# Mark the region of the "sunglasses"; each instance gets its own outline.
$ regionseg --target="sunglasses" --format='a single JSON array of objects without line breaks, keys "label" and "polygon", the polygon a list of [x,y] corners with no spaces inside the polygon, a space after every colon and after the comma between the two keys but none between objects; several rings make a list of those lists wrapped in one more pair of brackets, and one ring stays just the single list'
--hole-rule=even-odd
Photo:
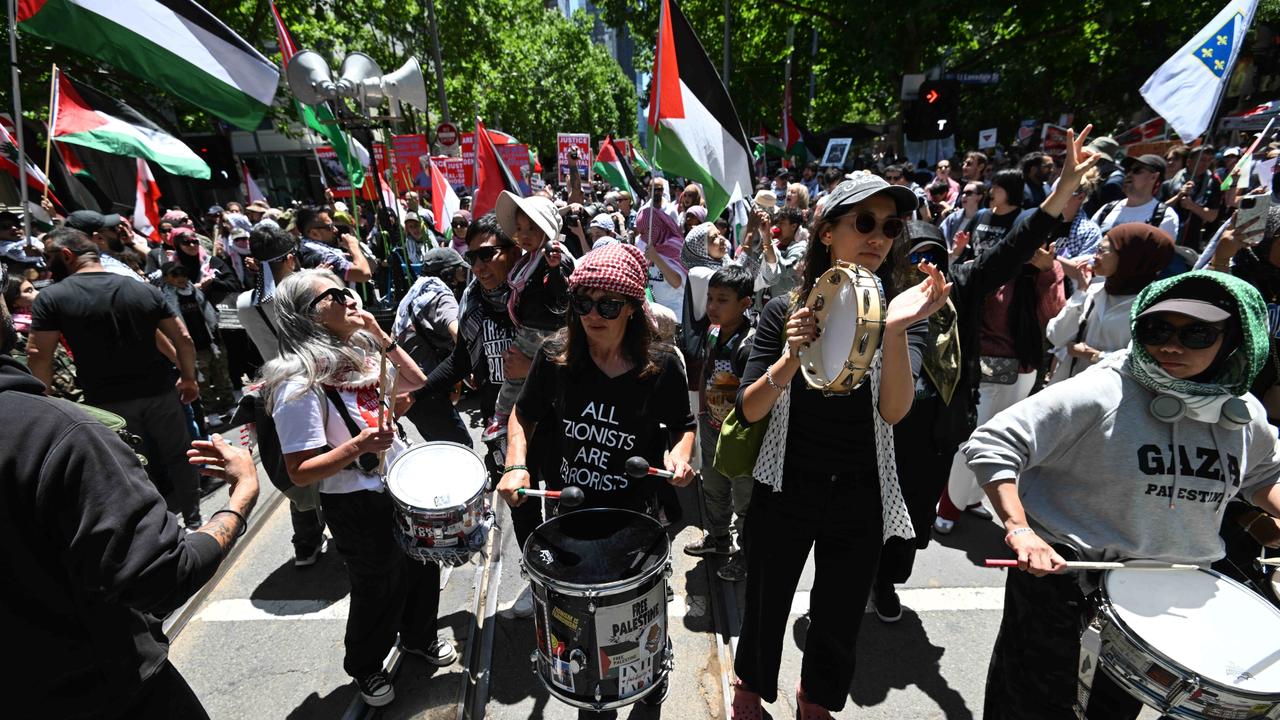
[{"label": "sunglasses", "polygon": [[308,305],[308,311],[314,310],[319,303],[328,297],[336,303],[344,305],[349,301],[354,300],[354,295],[349,288],[341,287],[333,287],[317,295]]},{"label": "sunglasses", "polygon": [[587,316],[594,307],[600,317],[606,320],[613,320],[619,317],[623,308],[626,304],[626,300],[603,298],[593,301],[589,296],[579,294],[573,296],[570,303],[571,310],[579,316]]},{"label": "sunglasses", "polygon": [[980,192],[968,190],[964,190],[959,194],[962,196],[974,196],[982,194]]},{"label": "sunglasses", "polygon": [[468,250],[463,255],[464,259],[468,265],[474,265],[478,262],[489,263],[501,252],[512,245],[497,245],[484,247],[474,250]]},{"label": "sunglasses", "polygon": [[938,253],[934,251],[920,251],[910,253],[908,257],[909,263],[913,266],[917,266],[923,262],[927,262],[935,266],[941,266],[940,257]]},{"label": "sunglasses", "polygon": [[870,212],[861,211],[854,214],[853,226],[856,231],[865,235],[872,235],[878,228],[885,237],[892,240],[900,236],[905,227],[905,222],[899,217],[890,217],[881,222]]},{"label": "sunglasses", "polygon": [[452,227],[459,228],[464,228],[468,226],[468,222],[460,220],[458,221],[454,221],[451,223]]},{"label": "sunglasses", "polygon": [[1176,335],[1178,343],[1184,348],[1194,350],[1206,349],[1212,346],[1224,332],[1224,328],[1202,322],[1193,322],[1176,329],[1172,324],[1160,319],[1150,317],[1139,319],[1135,329],[1135,339],[1143,345],[1160,345],[1166,343]]},{"label": "sunglasses", "polygon": [[888,175],[884,176],[885,181],[894,182],[899,181],[903,179],[903,175]]},{"label": "sunglasses", "polygon": [[198,239],[190,239],[188,240],[182,240],[178,241],[180,245],[193,246],[200,244]]}]

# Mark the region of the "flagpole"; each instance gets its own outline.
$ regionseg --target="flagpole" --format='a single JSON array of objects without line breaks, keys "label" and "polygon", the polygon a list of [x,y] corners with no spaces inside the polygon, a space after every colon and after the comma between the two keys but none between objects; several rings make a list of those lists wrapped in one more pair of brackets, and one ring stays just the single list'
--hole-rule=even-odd
[{"label": "flagpole", "polygon": [[29,246],[31,243],[31,227],[24,143],[23,117],[20,90],[20,81],[21,71],[18,65],[16,16],[16,0],[9,0],[8,7],[11,78],[13,93],[15,140],[18,151],[19,191],[25,236]]},{"label": "flagpole", "polygon": [[[51,153],[56,117],[54,113],[59,69],[55,62],[52,66],[49,108],[50,118],[47,126],[46,149],[44,165],[44,176],[49,179],[51,159]],[[50,183],[46,182],[43,191],[42,204],[48,197]]]},{"label": "flagpole", "polygon": [[[661,122],[660,105],[662,94],[661,78],[665,70],[660,59],[662,55],[659,46],[657,56],[659,60],[655,61],[655,67],[657,71],[651,83],[651,95],[653,107],[653,126],[649,135],[650,157],[656,157],[656,146],[658,130]],[[649,189],[650,195],[650,212],[666,212],[661,206],[663,198],[658,196],[653,185],[653,176],[651,172],[651,183]],[[661,36],[664,20],[668,12],[667,0],[663,0],[660,12],[658,42],[661,43]],[[651,216],[648,230],[646,234],[646,247],[651,246],[654,227],[654,220]],[[664,177],[664,187],[670,181]]]}]

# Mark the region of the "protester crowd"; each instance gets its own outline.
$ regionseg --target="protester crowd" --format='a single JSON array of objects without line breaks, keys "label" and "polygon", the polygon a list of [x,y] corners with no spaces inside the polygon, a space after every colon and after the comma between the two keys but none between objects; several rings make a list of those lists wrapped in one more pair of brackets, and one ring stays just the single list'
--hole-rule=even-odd
[{"label": "protester crowd", "polygon": [[[122,215],[76,210],[34,239],[20,238],[21,216],[0,212],[0,258],[9,272],[3,295],[15,332],[10,353],[56,396],[122,416],[156,490],[189,533],[203,528],[198,497],[225,478],[199,478],[187,455],[193,441],[212,454],[215,434],[247,421],[256,424],[266,473],[291,496],[297,566],[311,566],[332,537],[349,570],[353,592],[345,666],[371,704],[390,702],[394,690],[378,665],[400,629],[404,647],[444,666],[457,655],[434,631],[438,578],[368,539],[390,521],[390,510],[364,455],[395,450],[401,439],[371,403],[372,359],[385,350],[395,368],[396,412],[428,439],[472,444],[455,404],[461,393],[478,398],[493,484],[513,505],[517,537],[525,541],[542,516],[515,491],[540,482],[559,488],[567,478],[593,490],[595,506],[632,508],[674,521],[679,508],[668,486],[621,488],[572,464],[579,447],[553,430],[596,398],[609,397],[642,454],[687,485],[700,453],[703,534],[682,552],[726,558],[716,572],[724,582],[748,582],[747,624],[740,649],[735,713],[749,719],[754,702],[775,696],[779,617],[811,546],[855,540],[839,521],[753,560],[752,524],[818,511],[829,501],[880,517],[875,482],[823,500],[808,475],[841,472],[811,459],[839,445],[842,462],[883,476],[884,446],[869,442],[885,419],[913,539],[883,538],[873,522],[856,532],[857,553],[820,559],[819,574],[847,573],[886,624],[903,616],[895,587],[909,578],[915,553],[968,517],[990,518],[979,481],[990,481],[963,446],[974,431],[1021,401],[1126,355],[1133,345],[1131,313],[1153,284],[1204,267],[1255,289],[1265,305],[1266,346],[1280,331],[1280,208],[1240,226],[1232,219],[1249,198],[1280,194],[1267,177],[1232,177],[1243,150],[1200,145],[1131,156],[1110,136],[1055,155],[969,152],[922,167],[887,150],[860,156],[851,172],[810,163],[761,172],[746,212],[709,216],[705,194],[696,183],[646,176],[635,189],[579,177],[524,197],[504,192],[493,212],[473,218],[467,196],[439,234],[429,199],[405,192],[394,208],[355,207],[335,197],[276,208],[261,200],[163,212],[156,240],[140,235]],[[816,330],[797,307],[832,260],[864,257],[839,245],[845,231],[867,236],[879,261],[866,264],[883,285],[902,357],[887,357],[876,405],[795,394],[786,454],[789,490],[768,489],[749,462],[719,463],[716,445],[727,422],[747,425],[766,416],[794,367],[769,364]],[[805,680],[804,717],[822,717],[845,703],[859,616],[838,609],[858,599],[815,593],[813,629],[841,614],[840,631],[806,646],[829,665]],[[1246,383],[1272,423],[1280,422],[1280,369],[1272,347]],[[1250,525],[1260,541],[1274,544],[1280,533],[1270,518]],[[534,607],[527,589],[508,614],[528,618]],[[1280,157],[1280,142],[1258,148],[1256,159]],[[1261,512],[1238,502],[1228,517]],[[340,387],[338,401],[309,389]]]}]

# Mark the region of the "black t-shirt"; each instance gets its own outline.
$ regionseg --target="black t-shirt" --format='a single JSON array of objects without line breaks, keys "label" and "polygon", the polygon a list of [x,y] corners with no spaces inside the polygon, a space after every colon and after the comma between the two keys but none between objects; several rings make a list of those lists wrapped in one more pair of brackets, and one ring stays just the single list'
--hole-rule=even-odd
[{"label": "black t-shirt", "polygon": [[[875,479],[876,455],[870,376],[860,386],[847,395],[824,395],[822,391],[810,388],[798,372],[790,384],[791,400],[784,466],[808,472],[833,474],[866,471]],[[743,394],[746,388],[764,376],[765,370],[785,352],[784,326],[791,312],[789,298],[775,298],[766,305],[758,322],[752,345],[752,351],[742,378],[738,398],[739,418]],[[907,331],[908,351],[913,379],[918,378],[928,338],[928,319],[913,324]]]},{"label": "black t-shirt", "polygon": [[966,251],[966,255],[972,253],[973,258],[982,252],[996,245],[1012,228],[1022,211],[1018,209],[1002,215],[986,210],[980,211],[976,218],[969,245]]},{"label": "black t-shirt", "polygon": [[172,364],[156,348],[155,333],[160,321],[173,316],[160,291],[149,284],[109,272],[76,273],[40,292],[33,307],[33,331],[59,331],[66,338],[76,365],[78,380],[89,403],[118,401],[136,397],[147,397],[173,391]]},{"label": "black t-shirt", "polygon": [[662,468],[669,437],[696,428],[690,408],[686,377],[675,355],[663,353],[656,373],[641,378],[639,366],[613,379],[605,375],[592,361],[579,371],[554,363],[541,349],[535,358],[516,407],[524,421],[539,423],[538,440],[553,446],[530,449],[545,482],[554,489],[577,484],[585,493],[584,507],[611,507],[643,511],[662,480],[650,477],[636,480],[625,473],[625,461],[634,456],[644,457],[652,467]]},{"label": "black t-shirt", "polygon": [[187,294],[176,293],[177,301],[183,321],[187,328],[197,351],[207,350],[211,347],[212,342],[201,307],[193,291]]}]

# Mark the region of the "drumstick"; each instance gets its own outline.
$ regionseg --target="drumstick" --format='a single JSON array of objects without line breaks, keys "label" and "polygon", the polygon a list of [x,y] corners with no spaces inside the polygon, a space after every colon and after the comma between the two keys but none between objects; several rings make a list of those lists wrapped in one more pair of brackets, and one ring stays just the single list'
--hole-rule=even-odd
[{"label": "drumstick", "polygon": [[[1064,567],[1068,571],[1081,571],[1117,569],[1161,569],[1194,570],[1199,567],[1191,564],[1179,564],[1148,560],[1132,560],[1124,562],[1066,561]],[[987,567],[1018,567],[1018,560],[1010,559],[986,559],[983,564]]]},{"label": "drumstick", "polygon": [[[386,378],[388,358],[384,347],[380,352],[380,372],[378,380],[378,416],[379,430],[381,431],[386,420]],[[386,451],[383,451],[378,454],[379,460],[379,473],[384,475],[386,471],[385,460]]]},{"label": "drumstick", "polygon": [[519,488],[516,493],[521,496],[540,497],[555,500],[559,500],[561,504],[567,507],[576,507],[582,504],[585,498],[583,491],[576,486],[570,486],[561,491],[549,490],[540,490],[525,488]]},{"label": "drumstick", "polygon": [[1280,566],[1280,557],[1274,557],[1270,558],[1264,557],[1257,558],[1257,562],[1264,565]]},{"label": "drumstick", "polygon": [[643,478],[647,476],[653,476],[665,479],[670,479],[674,478],[674,473],[667,471],[654,468],[642,457],[635,456],[628,459],[625,464],[626,473],[631,477],[637,479]]}]

